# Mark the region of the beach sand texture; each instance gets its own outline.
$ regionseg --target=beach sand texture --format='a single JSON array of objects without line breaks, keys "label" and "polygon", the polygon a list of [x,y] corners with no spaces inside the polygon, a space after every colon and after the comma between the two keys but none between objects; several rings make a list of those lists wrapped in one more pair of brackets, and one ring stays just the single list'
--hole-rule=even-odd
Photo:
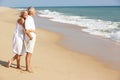
[{"label": "beach sand texture", "polygon": [[2,7],[0,7],[0,38],[1,36],[0,45],[0,80],[43,80],[120,80],[120,72],[116,70],[111,69],[110,67],[101,62],[97,60],[93,57],[86,55],[85,55],[82,53],[78,53],[71,50],[67,49],[63,47],[58,44],[61,40],[62,39],[62,35],[57,33],[42,29],[38,28],[37,29],[37,38],[34,53],[32,57],[32,67],[34,71],[34,73],[30,73],[25,71],[23,71],[25,68],[25,60],[24,62],[25,55],[20,58],[22,59],[21,62],[22,68],[23,70],[19,70],[14,67],[16,67],[16,63],[13,64],[12,67],[8,68],[6,66],[8,59],[9,59],[15,54],[13,53],[12,52],[12,39],[13,35],[16,25],[16,21],[18,17],[19,13],[19,11],[14,9]]}]

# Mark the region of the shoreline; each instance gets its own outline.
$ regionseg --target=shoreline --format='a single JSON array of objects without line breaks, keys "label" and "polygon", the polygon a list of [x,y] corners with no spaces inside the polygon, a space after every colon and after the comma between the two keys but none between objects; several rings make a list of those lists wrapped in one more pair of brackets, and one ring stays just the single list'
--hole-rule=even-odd
[{"label": "shoreline", "polygon": [[103,62],[108,65],[112,68],[115,69],[120,70],[120,58],[117,56],[120,56],[120,43],[114,41],[109,39],[94,35],[92,35],[88,33],[81,31],[81,27],[74,25],[63,23],[55,22],[51,21],[46,18],[40,17],[38,16],[34,18],[37,20],[35,21],[39,20],[41,20],[36,23],[36,25],[39,25],[43,26],[44,24],[44,27],[38,27],[41,28],[46,29],[51,31],[56,32],[63,35],[63,37],[61,41],[60,40],[59,44],[67,49],[77,52],[81,52],[86,54],[85,55],[93,56],[94,57],[98,60]]},{"label": "shoreline", "polygon": [[[13,10],[8,16],[7,12],[2,12],[5,13],[0,15],[4,16],[0,19],[0,23],[3,27],[2,26],[0,30],[1,34],[0,33],[1,39],[0,44],[2,45],[0,52],[1,53],[0,60],[0,79],[3,80],[7,80],[7,79],[11,80],[15,79],[16,80],[31,80],[35,79],[40,80],[81,80],[119,80],[120,78],[120,71],[116,70],[110,68],[102,62],[98,60],[95,59],[95,57],[90,56],[87,54],[80,52],[79,53],[75,51],[68,49],[64,48],[66,47],[61,46],[60,41],[61,43],[62,39],[68,35],[69,35],[69,31],[68,28],[64,28],[60,25],[63,29],[62,29],[66,34],[67,35],[60,34],[57,32],[40,28],[37,28],[37,38],[34,52],[32,58],[32,66],[35,72],[33,73],[29,73],[21,70],[15,69],[15,66],[17,65],[13,65],[13,67],[9,68],[9,69],[4,66],[7,64],[7,60],[13,56],[11,42],[12,42],[12,38],[15,28],[15,23],[17,19],[18,14],[17,10]],[[40,22],[46,23],[46,24],[36,25],[39,26],[46,27],[46,25],[48,25],[51,30],[53,26],[53,29],[57,29],[59,27],[54,28],[54,26],[48,24],[52,24],[51,22],[47,24],[47,22],[48,21],[43,20]],[[23,56],[21,60],[22,69],[25,69],[25,62],[24,60],[25,56]],[[8,11],[8,12],[12,10],[10,9],[6,10]],[[56,22],[54,25],[58,26],[57,25]],[[86,35],[84,34],[80,34],[84,36]],[[5,8],[0,8],[1,10]],[[70,35],[72,34],[75,35],[72,32]],[[90,46],[86,46],[86,48],[88,47]],[[15,16],[14,18],[12,17]],[[65,31],[68,30],[67,32]],[[7,72],[7,76],[6,74]]]}]

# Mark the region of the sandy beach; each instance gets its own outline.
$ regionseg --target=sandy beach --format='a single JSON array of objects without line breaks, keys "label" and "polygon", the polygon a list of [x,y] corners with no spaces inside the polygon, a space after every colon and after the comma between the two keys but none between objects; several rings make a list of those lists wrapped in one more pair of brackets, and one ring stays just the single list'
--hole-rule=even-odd
[{"label": "sandy beach", "polygon": [[[13,64],[12,67],[8,68],[6,66],[8,59],[10,59],[14,54],[12,51],[12,41],[13,35],[16,25],[16,21],[18,17],[19,13],[19,11],[15,9],[0,7],[0,31],[0,38],[1,36],[0,45],[0,80],[43,80],[120,80],[120,71],[111,68],[103,62],[96,59],[96,58],[86,54],[81,51],[81,52],[74,51],[70,49],[68,49],[60,45],[61,42],[62,44],[63,35],[61,34],[44,29],[40,28],[37,28],[37,39],[33,56],[32,57],[32,67],[34,71],[34,73],[30,73],[25,71],[23,71],[25,68],[25,54],[21,59],[21,64],[23,70],[20,70],[16,69],[16,63]],[[84,47],[88,48],[90,47],[86,46]],[[84,44],[84,39],[83,42]]]}]

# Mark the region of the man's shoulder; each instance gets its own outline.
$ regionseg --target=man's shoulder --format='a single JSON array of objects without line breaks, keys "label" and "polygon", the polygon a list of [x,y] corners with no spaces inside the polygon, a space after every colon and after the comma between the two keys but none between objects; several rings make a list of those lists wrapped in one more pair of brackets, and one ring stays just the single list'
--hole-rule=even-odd
[{"label": "man's shoulder", "polygon": [[27,20],[32,20],[33,18],[32,17],[28,15],[26,19]]},{"label": "man's shoulder", "polygon": [[33,17],[28,15],[27,19],[28,18],[32,18]]}]

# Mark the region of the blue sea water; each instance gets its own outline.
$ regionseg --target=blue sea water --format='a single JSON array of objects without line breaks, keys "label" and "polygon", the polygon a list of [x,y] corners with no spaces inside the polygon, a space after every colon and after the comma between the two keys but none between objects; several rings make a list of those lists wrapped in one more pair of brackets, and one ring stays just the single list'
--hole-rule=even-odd
[{"label": "blue sea water", "polygon": [[47,10],[47,9],[51,11],[56,11],[57,12],[64,13],[66,15],[83,16],[85,16],[89,18],[95,19],[99,19],[109,21],[120,21],[120,6],[73,6],[69,7],[36,7],[37,10]]},{"label": "blue sea water", "polygon": [[116,41],[120,41],[120,6],[63,6],[59,7],[35,7],[38,12],[38,14],[37,15],[41,17],[47,17],[49,20],[62,23],[66,23],[84,27],[86,27],[82,29],[82,31],[87,32],[90,34],[95,35],[102,36],[102,37],[111,39]]}]

